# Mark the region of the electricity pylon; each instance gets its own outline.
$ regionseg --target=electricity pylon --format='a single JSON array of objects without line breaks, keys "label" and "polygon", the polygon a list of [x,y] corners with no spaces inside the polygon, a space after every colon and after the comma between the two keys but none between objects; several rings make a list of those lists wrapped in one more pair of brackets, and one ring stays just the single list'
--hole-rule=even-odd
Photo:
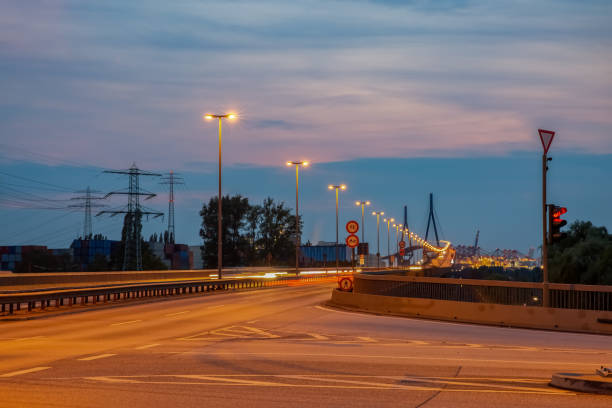
[{"label": "electricity pylon", "polygon": [[83,230],[83,239],[86,240],[90,239],[93,234],[92,224],[91,209],[94,208],[101,208],[107,206],[103,204],[92,203],[92,200],[102,200],[106,197],[96,196],[91,195],[97,193],[101,193],[100,191],[92,190],[88,186],[86,190],[75,191],[79,194],[84,194],[84,196],[79,196],[71,198],[71,200],[76,200],[81,201],[79,204],[69,205],[69,208],[84,208],[84,217],[85,215]]},{"label": "electricity pylon", "polygon": [[168,219],[168,243],[175,244],[175,228],[174,205],[174,185],[181,184],[185,184],[183,178],[177,174],[171,171],[162,178],[161,184],[169,185],[169,196]]},{"label": "electricity pylon", "polygon": [[144,215],[155,218],[165,215],[161,212],[154,211],[145,207],[140,205],[140,196],[144,196],[145,200],[153,198],[156,194],[140,189],[139,176],[162,176],[161,174],[143,171],[138,169],[134,163],[131,168],[126,170],[108,170],[103,172],[107,173],[120,174],[129,176],[129,186],[127,191],[116,191],[106,194],[105,198],[114,195],[127,195],[128,199],[128,205],[119,210],[107,210],[101,211],[96,215],[109,214],[113,216],[120,214],[126,214],[124,222],[124,228],[122,236],[124,247],[124,251],[123,270],[142,270],[141,231],[142,227],[141,218]]}]

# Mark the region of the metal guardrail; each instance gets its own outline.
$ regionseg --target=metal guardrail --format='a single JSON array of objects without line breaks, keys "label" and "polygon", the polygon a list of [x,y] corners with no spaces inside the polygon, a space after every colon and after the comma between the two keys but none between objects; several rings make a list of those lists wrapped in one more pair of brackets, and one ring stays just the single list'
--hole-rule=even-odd
[{"label": "metal guardrail", "polygon": [[5,294],[0,294],[0,315],[11,315],[18,311],[26,310],[29,312],[35,309],[43,310],[50,307],[57,307],[115,302],[129,299],[146,298],[174,296],[188,294],[247,289],[264,288],[305,284],[309,282],[334,281],[345,273],[338,275],[334,272],[333,274],[293,277],[285,277],[273,279],[257,278],[246,278],[215,280],[200,280],[177,282],[148,282],[90,288],[57,289],[46,291],[28,292]]},{"label": "metal guardrail", "polygon": [[[393,276],[359,275],[355,276],[354,293],[360,293],[387,296],[420,298],[479,303],[488,303],[510,305],[542,306],[543,283],[492,281],[468,279],[437,278]],[[552,308],[612,311],[612,286],[589,285],[547,284],[550,291],[550,300]]]}]

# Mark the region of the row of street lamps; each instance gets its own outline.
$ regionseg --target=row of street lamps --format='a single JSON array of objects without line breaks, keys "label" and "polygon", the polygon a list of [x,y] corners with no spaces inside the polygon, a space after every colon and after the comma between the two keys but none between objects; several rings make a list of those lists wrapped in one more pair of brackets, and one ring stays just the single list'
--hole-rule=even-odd
[{"label": "row of street lamps", "polygon": [[[231,120],[236,119],[238,116],[232,112],[227,114],[205,114],[203,119],[208,120],[218,119],[218,217],[218,249],[217,253],[218,267],[218,278],[222,279],[222,119]],[[299,166],[306,167],[310,164],[308,161],[287,161],[286,166],[295,166],[296,174],[296,213],[295,217],[296,239],[295,264],[296,274],[299,273],[299,258],[300,236],[299,209]],[[338,270],[339,264],[339,191],[347,190],[346,184],[328,185],[329,190],[335,190],[336,216],[336,244],[335,248],[336,266],[336,270]],[[384,215],[384,211],[373,211],[372,214],[377,217],[377,264],[380,268],[380,216]],[[357,201],[356,205],[361,206],[362,214],[362,242],[365,242],[364,225],[365,227],[365,207],[371,205],[371,201]],[[395,221],[393,218],[384,218],[382,221],[387,223],[388,240],[388,257],[390,254],[390,224]],[[398,232],[401,228],[396,231],[396,242]],[[397,228],[396,224],[392,225]]]}]

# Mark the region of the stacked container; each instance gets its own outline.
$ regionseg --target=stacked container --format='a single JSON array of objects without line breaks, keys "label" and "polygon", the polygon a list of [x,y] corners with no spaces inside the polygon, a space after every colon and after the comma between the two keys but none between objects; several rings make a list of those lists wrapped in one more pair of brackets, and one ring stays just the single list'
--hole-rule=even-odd
[{"label": "stacked container", "polygon": [[23,259],[23,255],[36,250],[41,251],[47,251],[47,246],[33,246],[0,246],[0,270],[5,270],[14,271],[16,267]]}]

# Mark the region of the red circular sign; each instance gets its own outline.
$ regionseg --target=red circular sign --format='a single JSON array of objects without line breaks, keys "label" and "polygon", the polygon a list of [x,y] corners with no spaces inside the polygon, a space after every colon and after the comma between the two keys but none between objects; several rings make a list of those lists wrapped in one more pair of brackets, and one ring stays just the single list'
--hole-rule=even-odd
[{"label": "red circular sign", "polygon": [[338,282],[339,289],[343,291],[352,291],[353,287],[353,282],[351,278],[347,277],[342,277]]},{"label": "red circular sign", "polygon": [[356,221],[352,220],[346,223],[346,231],[350,234],[355,234],[359,229],[359,225]]},{"label": "red circular sign", "polygon": [[399,242],[399,246],[401,249],[405,248],[406,242],[402,240],[402,241]]},{"label": "red circular sign", "polygon": [[357,236],[353,234],[352,234],[348,236],[345,241],[348,247],[353,248],[357,247],[359,243],[359,240]]}]

